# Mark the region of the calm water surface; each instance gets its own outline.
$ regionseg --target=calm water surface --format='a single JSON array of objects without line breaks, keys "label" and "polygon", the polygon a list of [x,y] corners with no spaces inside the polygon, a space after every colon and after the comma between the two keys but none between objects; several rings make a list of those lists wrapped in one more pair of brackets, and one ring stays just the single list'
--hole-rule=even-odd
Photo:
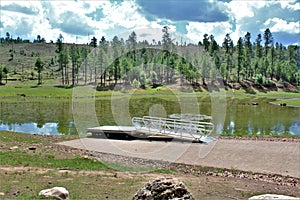
[{"label": "calm water surface", "polygon": [[[262,98],[258,99],[250,98],[243,99],[231,98],[226,98],[225,111],[221,111],[217,114],[224,116],[224,120],[214,121],[216,126],[215,131],[219,134],[236,134],[263,135],[267,134],[276,135],[288,134],[300,136],[300,108],[282,107],[268,103],[271,100]],[[72,102],[60,102],[53,100],[48,100],[45,102],[31,102],[26,100],[15,102],[0,102],[0,130],[4,130],[21,132],[33,134],[49,134],[54,135],[63,134],[68,135],[77,133],[76,125],[72,111]],[[153,115],[165,117],[171,114],[182,112],[182,104],[175,98],[149,97],[131,98],[133,99],[120,98],[113,101],[113,108],[111,99],[103,99],[92,102],[92,105],[95,109],[99,125],[130,125],[130,118],[136,116]],[[215,116],[213,112],[219,112],[212,108],[217,105],[213,103],[212,99],[209,97],[202,97],[197,99],[199,105],[189,104],[189,99],[185,100],[185,106],[193,106],[192,109],[202,114]],[[91,116],[91,113],[81,113],[83,119],[87,121],[86,127],[81,127],[80,131],[92,125],[88,123]],[[115,119],[123,117],[118,116],[119,113],[127,113],[125,119],[120,121]],[[256,103],[259,105],[252,105]]]}]

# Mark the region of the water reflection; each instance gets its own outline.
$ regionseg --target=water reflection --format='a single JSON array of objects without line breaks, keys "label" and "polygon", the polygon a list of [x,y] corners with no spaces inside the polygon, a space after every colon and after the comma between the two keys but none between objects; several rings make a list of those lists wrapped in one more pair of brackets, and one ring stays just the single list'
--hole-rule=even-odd
[{"label": "water reflection", "polygon": [[[217,134],[258,135],[279,135],[288,134],[300,136],[300,108],[281,107],[274,105],[268,103],[269,99],[228,99],[226,113],[226,118],[224,123],[215,122],[215,131]],[[62,134],[68,135],[77,133],[73,118],[71,102],[62,102],[51,101],[47,102],[0,102],[0,130],[14,131],[35,134],[57,135]],[[165,115],[181,112],[180,106],[180,102],[174,99],[162,98],[155,97],[151,98],[134,98],[130,100],[128,109],[130,117],[141,117],[145,115],[154,114],[152,107],[159,105],[161,109],[165,109]],[[116,123],[112,111],[112,105],[109,99],[103,99],[94,101],[97,118],[100,125],[121,125]],[[202,97],[198,99],[200,113],[206,115],[212,115],[212,105],[209,97]],[[84,132],[90,125],[90,114],[82,110],[87,127],[81,127]],[[253,107],[252,102],[255,100],[259,104]],[[117,102],[120,103],[120,110],[122,107],[122,98]],[[123,125],[132,125],[130,124],[120,124]]]},{"label": "water reflection", "polygon": [[289,130],[290,134],[297,135],[299,135],[300,137],[300,120],[296,120],[296,122],[295,120],[289,128]]},{"label": "water reflection", "polygon": [[0,126],[0,130],[10,131],[27,133],[34,134],[39,134],[54,135],[58,135],[60,134],[57,129],[57,123],[46,123],[40,127],[39,128],[37,123],[30,123],[16,124],[12,124],[8,125],[8,124],[1,123]]},{"label": "water reflection", "polygon": [[22,102],[0,102],[0,130],[14,131],[19,132],[34,134],[56,135],[63,134],[67,135],[72,134],[76,134],[76,130],[75,126],[73,122],[72,115],[71,102],[66,101],[60,102],[56,101],[34,102],[20,101]]}]

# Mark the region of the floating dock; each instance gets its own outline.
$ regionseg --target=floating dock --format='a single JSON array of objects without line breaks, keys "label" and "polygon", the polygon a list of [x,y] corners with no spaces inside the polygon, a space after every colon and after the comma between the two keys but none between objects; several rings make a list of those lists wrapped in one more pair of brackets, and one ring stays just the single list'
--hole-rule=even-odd
[{"label": "floating dock", "polygon": [[213,123],[183,119],[176,117],[176,119],[170,118],[166,118],[147,116],[141,118],[137,117],[132,118],[132,122],[133,126],[102,126],[98,127],[88,128],[87,131],[91,133],[93,137],[111,138],[118,139],[160,139],[171,140],[173,139],[190,140],[202,142],[208,142],[216,140],[210,136],[214,128]]}]

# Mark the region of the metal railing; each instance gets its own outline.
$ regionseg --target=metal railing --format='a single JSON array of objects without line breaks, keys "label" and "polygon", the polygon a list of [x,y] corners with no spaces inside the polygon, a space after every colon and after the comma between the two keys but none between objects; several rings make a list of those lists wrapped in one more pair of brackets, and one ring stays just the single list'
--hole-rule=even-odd
[{"label": "metal railing", "polygon": [[149,116],[145,116],[141,118],[137,117],[133,117],[132,119],[132,123],[137,130],[142,131],[146,131],[150,134],[159,134],[169,136],[174,136],[182,138],[201,140],[202,137],[208,137],[212,132],[214,128],[214,124],[209,122],[194,121],[182,119],[176,119],[156,117]]}]

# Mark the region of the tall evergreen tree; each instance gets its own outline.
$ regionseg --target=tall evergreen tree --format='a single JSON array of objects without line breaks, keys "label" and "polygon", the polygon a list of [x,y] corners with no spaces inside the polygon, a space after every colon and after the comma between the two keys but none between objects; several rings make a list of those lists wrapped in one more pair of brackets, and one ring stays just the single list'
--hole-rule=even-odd
[{"label": "tall evergreen tree", "polygon": [[240,37],[237,43],[237,80],[239,83],[240,79],[240,75],[242,70],[243,62],[243,41],[241,37]]},{"label": "tall evergreen tree", "polygon": [[270,46],[273,46],[273,40],[274,40],[271,32],[269,28],[268,28],[264,31],[264,35],[263,36],[265,41],[264,43],[265,53],[265,57],[269,56],[268,55],[268,53]]},{"label": "tall evergreen tree", "polygon": [[203,37],[203,42],[204,48],[207,52],[209,49],[209,41],[208,34],[204,34]]},{"label": "tall evergreen tree", "polygon": [[112,41],[113,55],[114,59],[115,59],[113,63],[114,67],[114,82],[115,80],[114,84],[116,85],[119,77],[120,77],[120,73],[119,62],[120,64],[119,60],[120,44],[119,38],[116,36],[115,35]]},{"label": "tall evergreen tree", "polygon": [[222,45],[225,49],[227,54],[232,53],[233,43],[232,38],[231,40],[230,34],[227,33],[225,37]]},{"label": "tall evergreen tree", "polygon": [[58,61],[59,65],[59,69],[61,72],[62,85],[63,84],[65,84],[65,80],[64,71],[62,64],[63,58],[63,37],[61,33],[57,39],[56,43],[57,47],[56,53],[60,54],[57,56],[59,57]]},{"label": "tall evergreen tree", "polygon": [[75,74],[77,70],[76,69],[78,63],[80,58],[80,56],[78,48],[73,45],[72,45],[70,49],[69,54],[71,58],[72,66],[72,86],[75,86]]},{"label": "tall evergreen tree", "polygon": [[169,28],[168,26],[164,26],[162,30],[163,33],[162,40],[163,49],[169,51],[171,51],[172,42],[171,37],[169,32]]},{"label": "tall evergreen tree", "polygon": [[4,75],[5,74],[6,83],[7,85],[8,78],[8,74],[9,72],[8,67],[4,66],[2,72],[3,70]]},{"label": "tall evergreen tree", "polygon": [[104,36],[102,36],[100,42],[99,41],[100,50],[99,54],[100,58],[99,57],[100,73],[100,87],[105,86],[105,82],[106,76],[105,77],[106,72],[105,67],[105,58],[108,48],[108,40],[107,42]]},{"label": "tall evergreen tree", "polygon": [[210,35],[210,44],[209,48],[210,56],[213,56],[215,52],[216,51],[217,51],[219,47],[216,41],[215,40],[213,35]]},{"label": "tall evergreen tree", "polygon": [[91,46],[95,48],[97,47],[97,38],[95,37],[94,36],[91,40]]},{"label": "tall evergreen tree", "polygon": [[38,85],[41,85],[42,84],[42,80],[41,73],[43,69],[44,65],[44,63],[39,56],[36,60],[35,65],[35,69],[38,73]]},{"label": "tall evergreen tree", "polygon": [[250,39],[251,41],[251,35],[248,31],[244,37],[245,54],[244,59],[244,65],[245,73],[247,74],[245,74],[248,79],[251,75],[252,76],[251,62],[252,52],[252,45]]},{"label": "tall evergreen tree", "polygon": [[262,57],[262,48],[261,44],[262,38],[261,34],[258,34],[255,42],[256,54],[256,56],[258,59]]}]

